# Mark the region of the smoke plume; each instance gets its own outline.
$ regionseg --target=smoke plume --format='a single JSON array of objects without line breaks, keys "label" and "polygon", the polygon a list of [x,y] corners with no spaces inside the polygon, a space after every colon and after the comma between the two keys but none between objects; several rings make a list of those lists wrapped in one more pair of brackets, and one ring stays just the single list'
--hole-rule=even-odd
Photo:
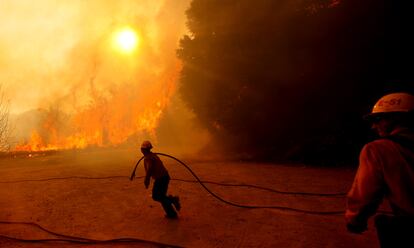
[{"label": "smoke plume", "polygon": [[[136,145],[144,139],[151,139],[155,144],[163,146],[163,140],[173,143],[171,137],[161,137],[157,132],[161,120],[165,135],[168,126],[191,122],[193,118],[191,112],[182,109],[184,105],[180,105],[181,116],[170,118],[163,116],[180,101],[176,96],[177,80],[182,65],[176,57],[176,51],[180,37],[186,32],[185,23],[185,11],[188,7],[189,0],[173,1],[141,1],[123,0],[119,1],[81,0],[58,2],[50,0],[40,0],[29,4],[25,1],[10,1],[1,1],[0,8],[0,64],[2,68],[0,80],[5,86],[6,95],[10,100],[10,110],[14,126],[12,150],[38,150],[82,148],[94,146],[103,147],[130,144]],[[121,53],[114,48],[113,41],[114,33],[125,27],[133,28],[140,40],[135,51],[130,54]],[[190,125],[197,134],[201,130],[195,126]]]}]

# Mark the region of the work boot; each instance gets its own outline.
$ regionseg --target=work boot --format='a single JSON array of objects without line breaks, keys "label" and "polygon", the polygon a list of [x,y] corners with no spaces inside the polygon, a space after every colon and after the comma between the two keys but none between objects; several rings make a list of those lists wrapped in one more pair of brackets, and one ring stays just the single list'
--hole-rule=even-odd
[{"label": "work boot", "polygon": [[177,211],[180,211],[181,207],[180,201],[178,196],[172,196],[170,195],[172,202],[172,203]]}]

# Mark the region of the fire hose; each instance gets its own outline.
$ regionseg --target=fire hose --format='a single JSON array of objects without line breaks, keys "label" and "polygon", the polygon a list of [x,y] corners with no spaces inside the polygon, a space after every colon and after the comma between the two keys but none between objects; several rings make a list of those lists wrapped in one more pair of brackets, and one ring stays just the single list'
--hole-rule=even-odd
[{"label": "fire hose", "polygon": [[[277,209],[283,211],[288,211],[314,215],[336,215],[343,214],[343,211],[316,211],[299,209],[280,206],[263,206],[245,205],[231,202],[222,198],[210,190],[205,184],[214,184],[223,186],[246,187],[250,187],[258,189],[265,190],[280,194],[306,195],[309,196],[337,197],[343,197],[346,193],[321,193],[299,192],[289,192],[271,189],[255,185],[243,184],[230,184],[207,181],[201,181],[200,179],[188,165],[175,157],[164,153],[155,153],[155,154],[167,157],[173,159],[183,166],[193,175],[196,180],[172,179],[173,180],[188,182],[198,182],[207,192],[220,201],[235,207],[251,209],[263,209],[267,208],[272,209]],[[151,244],[163,247],[181,247],[179,246],[134,238],[121,238],[106,240],[98,240],[66,235],[50,231],[36,223],[30,222],[22,222],[0,221],[0,224],[20,224],[29,225],[37,228],[57,237],[52,239],[28,239],[16,238],[3,235],[0,235],[0,237],[12,241],[16,241],[29,243],[60,242],[66,242],[78,244],[97,244],[126,243],[144,243]],[[1,183],[14,183],[34,181],[67,180],[68,179],[90,179],[94,180],[116,178],[125,178],[126,176],[87,177],[87,176],[72,176],[68,177],[60,177],[41,179],[33,179],[9,181],[0,182]],[[132,181],[135,177],[138,166],[144,157],[141,157],[136,164],[129,178]]]},{"label": "fire hose", "polygon": [[30,222],[20,222],[4,221],[0,221],[0,224],[17,225],[26,225],[34,227],[54,236],[58,238],[40,239],[29,239],[17,238],[4,235],[0,235],[0,238],[6,239],[6,240],[22,242],[27,243],[45,243],[64,242],[76,244],[88,244],[86,245],[95,244],[102,244],[127,243],[131,244],[132,243],[138,243],[151,244],[160,247],[165,247],[180,248],[183,246],[180,246],[153,241],[141,239],[133,238],[125,237],[127,238],[120,238],[104,240],[99,240],[87,238],[73,236],[62,234],[55,232],[49,230],[36,223]]},{"label": "fire hose", "polygon": [[[300,209],[273,205],[271,206],[249,205],[245,205],[232,202],[224,199],[212,191],[206,186],[204,182],[199,179],[199,178],[188,165],[173,156],[167,154],[161,153],[155,153],[155,154],[167,157],[172,159],[176,161],[185,167],[194,177],[197,181],[207,192],[220,201],[232,206],[241,208],[254,209],[279,209],[277,210],[296,212],[307,214],[316,215],[339,215],[344,213],[344,211],[317,211]],[[134,179],[136,172],[138,166],[144,157],[144,156],[139,159],[134,168],[131,174],[130,178],[131,182]],[[342,195],[344,193],[339,193]],[[334,195],[339,195],[338,193]]]}]

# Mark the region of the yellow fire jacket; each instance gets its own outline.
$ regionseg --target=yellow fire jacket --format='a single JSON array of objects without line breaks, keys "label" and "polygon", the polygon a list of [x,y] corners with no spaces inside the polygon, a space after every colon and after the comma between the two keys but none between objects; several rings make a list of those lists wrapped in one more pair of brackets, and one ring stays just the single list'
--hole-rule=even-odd
[{"label": "yellow fire jacket", "polygon": [[387,198],[394,215],[414,217],[414,144],[414,132],[404,128],[392,131],[391,136],[399,137],[409,142],[396,142],[386,138],[373,141],[365,145],[361,151],[359,159],[359,166],[352,186],[347,195],[345,217],[347,223],[361,225],[366,225],[368,218],[374,214],[382,201],[383,197]]}]

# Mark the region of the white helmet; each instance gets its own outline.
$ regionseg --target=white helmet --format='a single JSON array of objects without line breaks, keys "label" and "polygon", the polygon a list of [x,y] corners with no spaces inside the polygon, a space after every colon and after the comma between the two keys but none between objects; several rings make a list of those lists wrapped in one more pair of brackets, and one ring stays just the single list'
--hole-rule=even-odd
[{"label": "white helmet", "polygon": [[153,148],[153,147],[150,141],[147,140],[143,141],[143,142],[141,146],[142,149],[149,149]]},{"label": "white helmet", "polygon": [[413,111],[414,111],[414,96],[410,94],[406,93],[393,93],[384,96],[377,101],[369,115],[370,116],[386,113],[390,113],[399,112],[407,113]]}]

